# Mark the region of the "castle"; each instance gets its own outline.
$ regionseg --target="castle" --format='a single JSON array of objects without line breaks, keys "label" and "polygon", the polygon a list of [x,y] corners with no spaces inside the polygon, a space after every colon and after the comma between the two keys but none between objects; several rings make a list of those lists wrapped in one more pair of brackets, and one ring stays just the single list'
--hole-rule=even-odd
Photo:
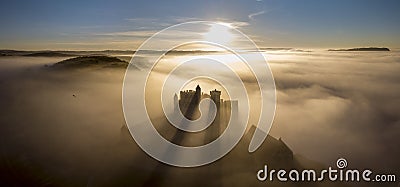
[{"label": "castle", "polygon": [[201,88],[198,84],[195,90],[188,90],[180,91],[179,100],[177,94],[174,95],[175,108],[176,113],[179,109],[185,117],[191,120],[194,120],[200,117],[200,113],[198,107],[201,100],[205,98],[210,98],[215,104],[217,109],[217,113],[215,118],[214,123],[220,123],[224,122],[229,121],[231,113],[234,118],[238,116],[238,100],[225,100],[221,99],[221,91],[215,89],[210,91],[209,94],[201,92]]}]

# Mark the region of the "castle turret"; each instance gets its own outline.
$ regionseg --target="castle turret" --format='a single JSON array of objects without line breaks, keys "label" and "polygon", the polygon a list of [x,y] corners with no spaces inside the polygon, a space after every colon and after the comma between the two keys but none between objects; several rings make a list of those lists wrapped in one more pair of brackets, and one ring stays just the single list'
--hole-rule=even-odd
[{"label": "castle turret", "polygon": [[177,113],[175,112],[179,111],[179,102],[177,94],[175,92],[174,97],[174,112]]},{"label": "castle turret", "polygon": [[201,89],[199,85],[197,85],[196,90],[195,98],[196,96],[195,100],[196,98],[196,104],[198,104],[200,102],[201,98]]}]

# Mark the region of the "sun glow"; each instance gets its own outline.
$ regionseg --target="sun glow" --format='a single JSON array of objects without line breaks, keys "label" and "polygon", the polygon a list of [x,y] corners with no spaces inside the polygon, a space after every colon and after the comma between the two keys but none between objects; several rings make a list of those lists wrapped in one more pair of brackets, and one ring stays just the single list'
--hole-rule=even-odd
[{"label": "sun glow", "polygon": [[214,24],[210,25],[210,29],[204,35],[204,39],[207,41],[216,43],[222,45],[227,45],[231,43],[233,41],[234,37],[234,36],[231,31],[232,27],[230,24],[226,23],[221,23],[217,24]]}]

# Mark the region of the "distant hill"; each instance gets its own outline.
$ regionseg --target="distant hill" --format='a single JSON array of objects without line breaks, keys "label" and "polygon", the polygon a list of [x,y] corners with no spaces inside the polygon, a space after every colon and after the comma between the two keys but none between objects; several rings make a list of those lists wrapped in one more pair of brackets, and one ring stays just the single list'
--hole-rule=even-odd
[{"label": "distant hill", "polygon": [[88,68],[92,67],[101,68],[125,68],[128,66],[128,62],[125,61],[115,57],[107,56],[79,56],[81,57],[77,57],[64,60],[57,63],[51,66],[51,67],[56,68]]},{"label": "distant hill", "polygon": [[260,50],[269,51],[289,51],[294,49],[292,48],[278,47],[263,47],[259,48]]},{"label": "distant hill", "polygon": [[381,47],[368,47],[366,48],[358,48],[342,49],[330,49],[327,51],[390,51],[390,49],[389,48]]},{"label": "distant hill", "polygon": [[47,51],[49,52],[38,52],[22,55],[24,56],[41,57],[64,57],[77,56],[72,54],[67,54],[59,52],[51,51]]},{"label": "distant hill", "polygon": [[80,56],[89,56],[100,55],[113,56],[126,55],[130,56],[135,53],[135,51],[123,50],[112,50],[92,51],[74,51],[58,50],[54,51],[50,50],[28,51],[18,50],[13,50],[4,49],[0,50],[0,56],[21,56],[42,57],[59,57]]}]

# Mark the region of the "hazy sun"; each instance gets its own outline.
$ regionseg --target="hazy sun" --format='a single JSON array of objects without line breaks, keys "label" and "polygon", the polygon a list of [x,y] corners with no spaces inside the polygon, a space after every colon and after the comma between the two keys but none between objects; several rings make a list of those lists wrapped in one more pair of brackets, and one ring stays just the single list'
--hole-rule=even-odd
[{"label": "hazy sun", "polygon": [[233,41],[234,36],[231,31],[232,27],[227,23],[222,23],[220,24],[211,24],[209,30],[204,35],[204,39],[207,41],[216,43],[222,45],[226,45]]}]

